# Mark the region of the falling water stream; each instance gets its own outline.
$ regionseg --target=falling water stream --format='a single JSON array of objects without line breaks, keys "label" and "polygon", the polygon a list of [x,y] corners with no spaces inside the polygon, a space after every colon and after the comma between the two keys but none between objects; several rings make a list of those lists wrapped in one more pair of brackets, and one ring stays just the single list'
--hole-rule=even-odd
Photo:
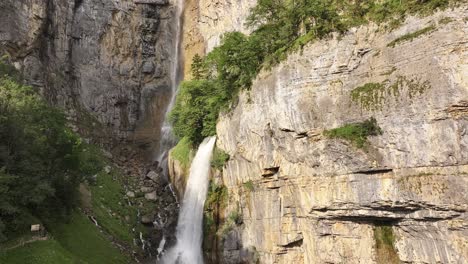
[{"label": "falling water stream", "polygon": [[[163,175],[168,176],[168,155],[170,150],[177,143],[174,137],[172,127],[168,119],[168,116],[174,105],[177,94],[179,84],[183,78],[183,68],[181,67],[183,64],[183,55],[181,51],[181,46],[183,34],[182,26],[183,22],[184,2],[186,0],[174,0],[173,4],[175,12],[174,27],[173,26],[174,38],[173,53],[171,67],[171,96],[165,112],[165,118],[161,127],[159,147],[156,150],[154,157],[163,171]],[[158,246],[157,251],[157,257],[159,258],[164,251],[166,243],[166,238],[164,235]],[[168,186],[178,204],[177,197],[173,189],[171,183]]]},{"label": "falling water stream", "polygon": [[183,13],[184,7],[184,0],[174,0],[175,16],[174,35],[175,37],[173,51],[173,60],[171,64],[171,97],[165,113],[165,119],[161,129],[161,137],[159,146],[155,155],[155,158],[163,169],[165,174],[167,173],[167,159],[169,150],[177,143],[173,135],[172,127],[168,119],[168,115],[174,106],[175,100],[177,94],[178,86],[183,77],[182,69],[181,65],[183,65],[183,58],[181,50]]},{"label": "falling water stream", "polygon": [[208,188],[208,177],[210,169],[210,162],[212,155],[213,149],[216,139],[215,137],[208,137],[201,143],[190,168],[190,175],[187,184],[181,209],[178,220],[176,239],[177,237],[176,245],[167,252],[162,259],[162,263],[167,264],[203,264],[202,248],[203,230],[202,226],[203,216],[203,210]]}]

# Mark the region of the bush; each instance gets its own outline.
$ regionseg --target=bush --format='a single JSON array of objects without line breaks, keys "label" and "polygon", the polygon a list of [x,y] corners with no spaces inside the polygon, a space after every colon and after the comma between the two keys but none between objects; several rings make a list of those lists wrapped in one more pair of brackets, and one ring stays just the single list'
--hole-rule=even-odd
[{"label": "bush", "polygon": [[367,136],[376,136],[382,134],[382,130],[377,124],[376,118],[372,118],[361,123],[348,124],[342,127],[330,130],[324,132],[325,136],[332,138],[338,138],[343,139],[349,141],[359,148],[364,148],[367,144]]},{"label": "bush", "polygon": [[216,123],[220,110],[225,107],[228,101],[227,93],[221,87],[218,82],[210,80],[195,80],[182,83],[178,97],[177,97],[175,106],[170,114],[170,119],[173,125],[175,135],[181,138],[186,138],[190,144],[196,146],[201,143],[204,138],[216,134]]}]

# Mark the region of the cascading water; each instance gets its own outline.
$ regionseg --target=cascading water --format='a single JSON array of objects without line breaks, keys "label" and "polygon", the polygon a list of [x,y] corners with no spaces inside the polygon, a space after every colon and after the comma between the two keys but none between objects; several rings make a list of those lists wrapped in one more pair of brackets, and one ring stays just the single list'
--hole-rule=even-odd
[{"label": "cascading water", "polygon": [[162,259],[162,263],[167,264],[203,264],[202,249],[203,230],[202,226],[203,218],[203,210],[208,188],[208,177],[210,169],[210,162],[212,155],[213,149],[216,139],[215,137],[208,137],[200,145],[190,169],[190,173],[185,192],[181,210],[179,215],[176,235],[177,241],[175,246],[168,251]]},{"label": "cascading water", "polygon": [[178,86],[183,77],[182,70],[183,60],[181,54],[182,26],[184,5],[184,0],[174,0],[175,14],[175,27],[174,25],[175,38],[173,50],[173,60],[171,66],[171,97],[165,113],[165,119],[161,129],[161,137],[159,146],[155,155],[156,159],[163,170],[165,175],[167,174],[167,160],[168,152],[176,143],[173,134],[171,125],[168,120],[168,115],[173,107],[177,93]]}]

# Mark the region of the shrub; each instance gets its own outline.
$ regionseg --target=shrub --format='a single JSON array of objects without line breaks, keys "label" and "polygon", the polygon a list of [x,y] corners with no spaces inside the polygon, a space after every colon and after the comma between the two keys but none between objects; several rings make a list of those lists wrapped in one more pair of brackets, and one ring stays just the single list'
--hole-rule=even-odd
[{"label": "shrub", "polygon": [[338,138],[343,139],[349,141],[354,145],[359,148],[364,148],[367,144],[367,136],[376,136],[382,134],[382,130],[377,124],[376,118],[372,118],[361,123],[348,124],[342,127],[333,129],[332,130],[328,130],[324,132],[325,136],[332,138]]}]

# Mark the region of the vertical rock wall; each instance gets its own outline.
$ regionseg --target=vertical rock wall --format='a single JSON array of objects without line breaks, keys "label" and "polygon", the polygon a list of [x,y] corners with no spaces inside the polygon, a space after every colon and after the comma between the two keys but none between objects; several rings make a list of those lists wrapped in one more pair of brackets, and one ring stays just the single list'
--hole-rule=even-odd
[{"label": "vertical rock wall", "polygon": [[[364,26],[351,30],[343,36],[312,43],[273,69],[260,74],[249,93],[242,93],[238,104],[232,111],[221,118],[217,127],[218,145],[232,156],[223,171],[223,181],[229,190],[229,204],[224,215],[236,212],[242,214],[242,222],[224,232],[220,262],[225,263],[253,262],[256,258],[261,263],[463,263],[468,259],[468,78],[468,28],[466,22],[467,11],[465,7],[437,13],[427,18],[410,17],[399,29],[388,32],[374,25]],[[369,137],[367,147],[360,149],[347,140],[326,138],[323,131],[366,120],[375,117],[383,135]],[[434,29],[411,39],[408,35],[431,25]]]},{"label": "vertical rock wall", "polygon": [[7,54],[31,85],[38,87],[51,103],[64,107],[84,130],[90,130],[95,123],[94,118],[103,125],[99,130],[106,130],[117,139],[134,141],[146,149],[157,142],[160,124],[163,118],[165,108],[171,93],[169,73],[174,36],[173,29],[173,8],[167,1],[99,0],[77,0],[73,1],[59,0],[6,0],[0,2],[0,54]]}]

